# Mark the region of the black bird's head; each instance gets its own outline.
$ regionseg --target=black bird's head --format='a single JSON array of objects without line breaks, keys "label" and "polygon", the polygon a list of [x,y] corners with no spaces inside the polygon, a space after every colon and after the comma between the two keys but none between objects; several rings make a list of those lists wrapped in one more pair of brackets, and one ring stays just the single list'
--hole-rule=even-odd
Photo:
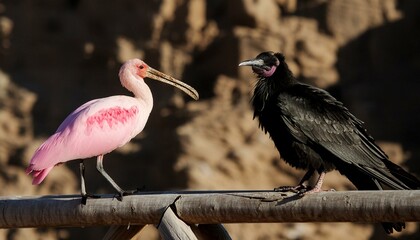
[{"label": "black bird's head", "polygon": [[240,63],[239,66],[251,66],[254,73],[257,74],[258,80],[255,87],[253,96],[252,100],[254,107],[255,111],[255,116],[264,109],[267,101],[272,98],[276,99],[279,92],[296,83],[296,80],[286,64],[284,55],[280,53],[268,52],[262,52],[254,59],[246,60]]},{"label": "black bird's head", "polygon": [[266,52],[262,52],[254,59],[246,60],[240,63],[239,66],[251,66],[254,73],[256,73],[259,77],[266,78],[270,77],[276,72],[277,68],[281,65],[285,66],[285,60],[284,56],[280,53]]},{"label": "black bird's head", "polygon": [[255,59],[246,60],[240,63],[239,66],[251,66],[254,73],[258,75],[258,80],[257,87],[258,91],[268,91],[269,95],[274,94],[284,88],[288,86],[293,85],[297,82],[285,61],[285,56],[281,53],[276,53],[269,51],[271,52],[263,52],[258,55]]}]

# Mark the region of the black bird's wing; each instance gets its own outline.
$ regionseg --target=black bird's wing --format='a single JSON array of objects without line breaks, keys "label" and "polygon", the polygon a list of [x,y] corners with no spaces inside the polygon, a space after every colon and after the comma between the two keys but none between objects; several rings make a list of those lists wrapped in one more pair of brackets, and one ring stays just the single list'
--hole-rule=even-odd
[{"label": "black bird's wing", "polygon": [[385,153],[374,143],[374,139],[367,133],[363,126],[363,122],[350,113],[346,107],[325,91],[305,84],[297,84],[292,86],[286,91],[280,94],[277,103],[282,112],[282,119],[292,135],[298,141],[309,146],[317,152],[325,152],[329,154],[320,154],[324,161],[332,161],[340,172],[348,172],[348,169],[339,169],[340,161],[346,162],[345,166],[351,166],[354,170],[362,172],[370,177],[380,190],[381,187],[378,181],[394,189],[416,189],[420,187],[420,181],[405,171],[397,165],[389,161]]}]

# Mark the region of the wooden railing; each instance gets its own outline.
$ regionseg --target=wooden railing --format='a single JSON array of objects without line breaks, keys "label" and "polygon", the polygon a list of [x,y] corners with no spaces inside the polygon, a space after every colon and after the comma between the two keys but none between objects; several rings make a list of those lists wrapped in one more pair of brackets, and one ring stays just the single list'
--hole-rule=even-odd
[{"label": "wooden railing", "polygon": [[124,197],[123,201],[119,201],[111,195],[103,195],[97,199],[88,199],[87,205],[82,205],[80,196],[71,195],[61,196],[4,197],[0,198],[0,228],[45,227],[74,227],[107,226],[111,227],[104,239],[128,239],[135,235],[144,225],[151,224],[155,225],[164,239],[174,239],[181,234],[186,234],[184,239],[197,239],[196,236],[200,235],[200,239],[213,238],[215,233],[221,239],[231,239],[220,223],[283,222],[381,222],[404,221],[420,221],[420,191],[353,191],[323,192],[300,197],[293,193],[282,193],[270,191],[191,191],[169,192],[145,192],[138,194]]}]

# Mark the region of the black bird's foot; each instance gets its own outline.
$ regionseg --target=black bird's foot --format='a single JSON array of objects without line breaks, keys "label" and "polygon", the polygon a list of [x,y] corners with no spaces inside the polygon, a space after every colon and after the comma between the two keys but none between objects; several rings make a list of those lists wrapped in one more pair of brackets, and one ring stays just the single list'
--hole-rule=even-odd
[{"label": "black bird's foot", "polygon": [[309,187],[304,184],[300,184],[296,186],[281,186],[274,189],[274,191],[279,192],[292,192],[299,193],[303,191],[308,191]]},{"label": "black bird's foot", "polygon": [[101,196],[87,193],[80,195],[82,196],[81,203],[82,205],[86,205],[88,197],[89,198],[93,198],[98,199],[96,198],[101,198]]},{"label": "black bird's foot", "polygon": [[321,192],[323,191],[322,188],[323,181],[326,174],[326,172],[325,171],[321,171],[318,179],[316,183],[313,188],[308,188],[304,191],[301,191],[297,194],[299,194],[299,196],[303,197],[303,196],[315,193]]},{"label": "black bird's foot", "polygon": [[297,195],[300,197],[304,197],[302,196],[308,195],[319,191],[313,190],[315,189],[309,186],[305,189],[302,189],[297,192]]},{"label": "black bird's foot", "polygon": [[313,188],[309,188],[305,190],[302,190],[298,192],[299,196],[303,197],[303,196],[315,193],[324,192],[336,191],[335,189],[323,190],[320,188],[315,187]]}]

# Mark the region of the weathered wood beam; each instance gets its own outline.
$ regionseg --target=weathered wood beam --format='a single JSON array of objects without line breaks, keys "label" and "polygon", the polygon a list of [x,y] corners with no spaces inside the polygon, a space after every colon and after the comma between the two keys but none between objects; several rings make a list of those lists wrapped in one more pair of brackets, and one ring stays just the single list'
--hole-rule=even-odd
[{"label": "weathered wood beam", "polygon": [[183,192],[146,192],[131,196],[125,196],[122,202],[109,195],[105,195],[98,199],[88,199],[86,206],[80,204],[82,199],[78,196],[0,197],[0,228],[36,227],[80,227],[97,226],[158,224],[163,213],[169,205],[175,204],[176,215],[185,222],[189,224],[235,223],[256,222],[370,222],[393,221],[420,221],[420,191],[369,191],[323,192],[306,196],[301,198],[291,193],[281,193],[270,191],[187,191]]},{"label": "weathered wood beam", "polygon": [[160,222],[157,227],[157,228],[162,239],[167,240],[175,240],[179,239],[192,240],[198,240],[191,228],[191,227],[177,217],[172,208],[173,207],[168,207],[165,211]]}]

